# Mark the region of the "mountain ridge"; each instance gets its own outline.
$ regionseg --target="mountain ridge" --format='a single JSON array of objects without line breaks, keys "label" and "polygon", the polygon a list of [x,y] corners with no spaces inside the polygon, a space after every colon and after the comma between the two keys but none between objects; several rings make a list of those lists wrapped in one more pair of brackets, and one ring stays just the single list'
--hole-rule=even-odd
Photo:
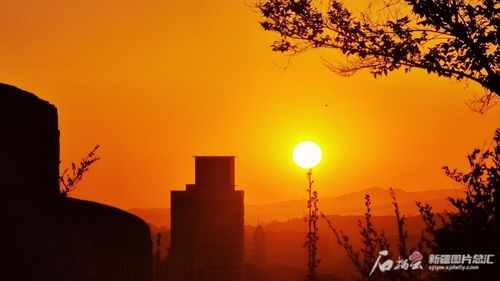
[{"label": "mountain ridge", "polygon": [[[337,196],[324,197],[320,197],[319,206],[322,212],[329,215],[353,216],[362,215],[365,211],[365,194],[369,194],[371,199],[372,214],[376,216],[389,215],[394,215],[394,209],[388,189],[381,187],[375,186]],[[251,204],[245,205],[245,225],[255,225],[259,223],[268,223],[274,221],[287,221],[293,218],[302,218],[306,209],[304,199],[295,199],[297,200],[280,201],[272,203],[260,204]],[[413,191],[408,191],[398,188],[393,188],[398,202],[401,213],[410,216],[419,215],[418,210],[415,205],[415,201],[421,201],[430,204],[435,212],[442,212],[452,210],[452,206],[447,199],[449,197],[457,197],[464,192],[456,189],[448,189]],[[140,217],[156,227],[170,227],[170,208],[132,208],[125,210]]]}]

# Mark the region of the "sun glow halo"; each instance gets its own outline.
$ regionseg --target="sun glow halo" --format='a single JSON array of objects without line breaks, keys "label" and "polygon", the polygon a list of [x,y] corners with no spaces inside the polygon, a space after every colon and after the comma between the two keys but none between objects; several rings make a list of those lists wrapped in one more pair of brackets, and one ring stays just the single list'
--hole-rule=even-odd
[{"label": "sun glow halo", "polygon": [[309,141],[303,141],[295,146],[293,153],[293,157],[294,161],[299,167],[304,168],[311,168],[315,166],[320,162],[322,157],[322,153],[321,149],[318,145],[313,142]]}]

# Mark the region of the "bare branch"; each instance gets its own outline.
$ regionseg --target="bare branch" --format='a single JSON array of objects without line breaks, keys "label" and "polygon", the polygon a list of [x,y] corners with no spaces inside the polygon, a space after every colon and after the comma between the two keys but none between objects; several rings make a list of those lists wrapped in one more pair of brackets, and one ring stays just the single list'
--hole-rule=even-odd
[{"label": "bare branch", "polygon": [[72,192],[76,189],[78,183],[82,180],[84,175],[89,171],[90,166],[100,159],[96,154],[98,149],[99,149],[99,145],[96,145],[80,162],[79,164],[71,163],[71,170],[65,169],[62,173],[59,178],[60,192],[61,197],[66,197]]}]

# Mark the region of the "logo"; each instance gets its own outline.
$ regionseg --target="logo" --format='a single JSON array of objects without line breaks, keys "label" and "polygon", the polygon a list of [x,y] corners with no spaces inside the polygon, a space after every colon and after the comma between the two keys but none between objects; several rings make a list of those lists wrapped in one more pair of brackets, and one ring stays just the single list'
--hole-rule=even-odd
[{"label": "logo", "polygon": [[400,258],[396,261],[395,267],[392,259],[388,259],[382,263],[380,262],[382,258],[388,256],[388,250],[383,250],[378,253],[377,259],[370,272],[369,276],[371,276],[376,269],[378,267],[381,272],[389,271],[393,269],[396,270],[419,270],[423,269],[422,265],[423,255],[418,251],[414,251],[409,257],[404,259]]},{"label": "logo", "polygon": [[[493,260],[495,256],[494,254],[430,254],[428,260],[428,266],[425,268],[430,271],[438,271],[445,270],[443,271],[462,270],[460,271],[469,270],[478,270],[481,265],[490,265],[494,264]],[[414,251],[408,258],[403,258],[399,257],[396,261],[396,263],[391,259],[387,258],[389,254],[388,250],[383,250],[378,253],[378,256],[369,274],[370,277],[377,268],[382,272],[394,270],[423,270],[424,268],[422,263],[424,260],[423,254],[418,251]]]}]

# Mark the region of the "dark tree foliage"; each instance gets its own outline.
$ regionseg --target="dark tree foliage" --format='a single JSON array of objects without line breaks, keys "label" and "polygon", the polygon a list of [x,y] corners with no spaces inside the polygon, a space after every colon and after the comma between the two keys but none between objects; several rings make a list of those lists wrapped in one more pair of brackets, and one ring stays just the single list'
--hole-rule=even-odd
[{"label": "dark tree foliage", "polygon": [[410,248],[408,244],[408,233],[405,226],[406,218],[400,212],[394,191],[390,188],[390,194],[393,203],[398,233],[397,238],[397,253],[402,257],[406,257],[410,252],[417,250],[428,256],[432,254],[464,254],[476,255],[495,254],[495,265],[484,265],[478,270],[433,272],[425,271],[395,271],[390,274],[377,274],[369,276],[370,269],[379,250],[390,250],[391,246],[383,230],[377,230],[372,221],[370,195],[365,195],[365,222],[358,221],[362,243],[361,250],[354,249],[349,238],[340,230],[336,229],[330,219],[320,212],[321,216],[327,221],[328,226],[336,238],[337,242],[343,249],[359,274],[359,280],[464,280],[496,280],[500,274],[500,266],[498,266],[498,258],[500,251],[500,127],[495,133],[492,146],[488,149],[483,150],[477,149],[467,156],[470,168],[469,172],[463,172],[447,167],[443,168],[447,176],[465,186],[465,196],[461,198],[448,198],[456,210],[443,214],[433,213],[431,205],[418,202],[416,204],[422,216],[425,226],[418,243]]},{"label": "dark tree foliage", "polygon": [[323,1],[301,0],[266,0],[257,5],[263,18],[261,24],[264,30],[278,32],[281,38],[272,45],[273,51],[296,53],[315,48],[329,48],[339,50],[349,58],[346,64],[339,66],[326,62],[331,69],[343,75],[350,75],[361,69],[368,69],[374,76],[385,75],[394,70],[402,68],[406,71],[416,68],[423,69],[430,73],[459,80],[468,79],[476,82],[486,89],[490,98],[494,95],[500,96],[500,50],[499,46],[500,36],[500,1],[493,0],[385,0],[384,9],[376,11],[379,19],[374,20],[370,13],[362,13],[356,17],[341,1],[329,0],[327,7],[322,7]]},{"label": "dark tree foliage", "polygon": [[464,198],[448,198],[455,208],[454,212],[443,215],[438,215],[443,223],[442,227],[436,229],[432,217],[436,216],[430,211],[430,206],[419,204],[419,208],[427,225],[427,229],[432,229],[428,232],[434,237],[434,248],[443,253],[459,252],[469,254],[495,254],[495,266],[489,266],[480,270],[454,274],[450,274],[450,280],[488,280],[492,277],[500,275],[500,266],[498,266],[498,257],[500,253],[500,165],[500,128],[495,131],[492,148],[484,150],[476,149],[467,156],[470,170],[464,173],[444,166],[445,173],[453,180],[464,185],[466,189]]},{"label": "dark tree foliage", "polygon": [[83,178],[84,174],[88,172],[91,165],[101,159],[96,155],[98,148],[99,150],[99,145],[97,145],[81,160],[79,164],[71,163],[71,172],[69,169],[65,169],[62,173],[59,178],[60,192],[61,197],[67,197],[70,193],[76,189],[77,185]]}]

